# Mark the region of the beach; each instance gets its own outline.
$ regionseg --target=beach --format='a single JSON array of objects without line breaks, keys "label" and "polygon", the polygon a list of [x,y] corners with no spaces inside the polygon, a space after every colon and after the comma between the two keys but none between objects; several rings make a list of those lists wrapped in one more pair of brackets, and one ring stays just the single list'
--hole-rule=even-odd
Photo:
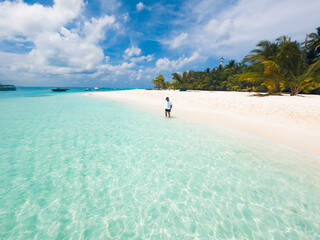
[{"label": "beach", "polygon": [[127,103],[134,107],[164,116],[165,99],[168,95],[173,104],[172,117],[203,124],[225,127],[250,135],[263,138],[290,147],[294,148],[313,155],[320,156],[320,96],[316,95],[307,95],[291,96],[287,95],[277,96],[257,96],[253,93],[243,92],[230,92],[216,91],[212,92],[202,91],[191,91],[183,92],[172,90],[149,90],[138,89],[133,90],[102,92],[96,92],[84,93],[87,96],[106,98]]},{"label": "beach", "polygon": [[[290,122],[291,126],[303,126],[311,132],[316,122],[311,123],[312,103],[317,96],[295,97],[267,97],[263,98],[247,97],[246,93],[212,92],[148,91],[147,90],[86,92],[82,89],[71,89],[69,93],[53,93],[51,89],[19,88],[15,93],[0,95],[0,107],[2,116],[0,120],[0,210],[1,214],[0,229],[0,239],[227,239],[319,239],[320,161],[313,155],[274,143],[265,137],[253,137],[239,127],[250,124],[253,130],[259,129],[258,120],[264,118],[269,125]],[[281,107],[285,101],[289,110],[292,100],[305,102],[298,105],[304,118],[292,109],[292,118],[286,118]],[[173,105],[172,119],[164,118],[165,100],[167,96],[171,98]],[[278,102],[278,115],[266,113],[267,109],[274,111],[269,101],[274,101],[274,107]],[[264,103],[264,107],[257,108],[257,101]]]}]

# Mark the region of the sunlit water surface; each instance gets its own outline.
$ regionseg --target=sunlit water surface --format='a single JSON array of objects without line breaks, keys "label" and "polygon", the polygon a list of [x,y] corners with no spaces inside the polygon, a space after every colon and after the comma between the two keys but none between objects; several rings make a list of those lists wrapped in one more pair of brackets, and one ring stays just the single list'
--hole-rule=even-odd
[{"label": "sunlit water surface", "polygon": [[178,119],[169,119],[130,108],[120,103],[72,94],[30,94],[24,97],[0,98],[0,239],[227,239],[320,239],[320,173],[319,160],[262,140],[248,137],[228,130],[207,128]]}]

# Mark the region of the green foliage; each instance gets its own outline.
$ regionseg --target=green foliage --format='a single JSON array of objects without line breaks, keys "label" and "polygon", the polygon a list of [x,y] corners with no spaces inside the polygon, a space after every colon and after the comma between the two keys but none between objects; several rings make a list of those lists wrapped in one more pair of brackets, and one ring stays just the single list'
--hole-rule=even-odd
[{"label": "green foliage", "polygon": [[171,82],[165,82],[164,78],[161,74],[152,81],[157,89],[175,89],[186,88],[192,90],[210,90],[267,92],[270,94],[276,94],[282,92],[290,92],[292,96],[301,93],[320,93],[320,26],[316,33],[312,33],[307,35],[305,43],[303,44],[293,41],[287,36],[281,36],[273,42],[267,41],[261,41],[256,45],[256,49],[252,50],[240,63],[234,60],[230,60],[225,66],[221,65],[214,68],[207,68],[203,71],[186,71],[182,73],[172,73],[172,77]]},{"label": "green foliage", "polygon": [[320,62],[319,60],[311,64],[307,62],[308,60],[306,56],[306,46],[307,38],[303,49],[301,49],[301,45],[297,42],[286,41],[281,44],[281,49],[279,53],[279,62],[280,70],[284,77],[286,83],[289,87],[291,91],[291,95],[297,95],[300,91],[304,89],[309,92],[313,89],[318,87],[318,83],[317,85],[316,82],[313,82],[315,74],[320,67]]},{"label": "green foliage", "polygon": [[307,55],[307,59],[308,63],[313,63],[320,59],[320,27],[319,27],[315,30],[318,30],[314,33],[312,33],[307,36],[306,49]]},{"label": "green foliage", "polygon": [[[260,68],[259,71],[254,70],[251,75],[254,76],[255,82],[259,82],[261,86],[265,86],[269,93],[281,92],[283,84],[282,75],[278,64],[279,60],[278,58],[280,50],[280,43],[284,40],[288,38],[284,37],[281,37],[277,39],[277,42],[264,41],[260,41],[257,45],[257,49],[252,50],[250,54],[245,57],[245,61],[251,62],[253,66],[255,65],[258,67],[263,67],[262,69]],[[253,79],[249,78],[252,83]]]},{"label": "green foliage", "polygon": [[166,89],[165,81],[164,76],[160,74],[160,75],[156,77],[156,78],[152,80],[153,84],[155,85],[154,88],[161,89]]},{"label": "green foliage", "polygon": [[165,82],[165,89],[170,89],[174,88],[172,84],[173,83],[167,82]]}]

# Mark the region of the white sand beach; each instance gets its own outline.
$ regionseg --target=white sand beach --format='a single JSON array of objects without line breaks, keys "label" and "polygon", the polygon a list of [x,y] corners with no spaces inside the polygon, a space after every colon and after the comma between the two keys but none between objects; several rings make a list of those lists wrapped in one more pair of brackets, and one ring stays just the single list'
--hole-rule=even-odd
[{"label": "white sand beach", "polygon": [[122,101],[148,111],[155,112],[164,117],[165,97],[169,97],[173,104],[172,115],[173,117],[200,123],[225,127],[240,131],[241,132],[260,137],[301,150],[305,152],[320,156],[320,95],[307,95],[291,96],[287,95],[279,96],[271,96],[263,97],[253,96],[253,93],[241,92],[219,92],[191,91],[183,92],[171,90],[162,91],[152,90],[129,90],[125,91],[99,92],[86,93],[85,95]]}]

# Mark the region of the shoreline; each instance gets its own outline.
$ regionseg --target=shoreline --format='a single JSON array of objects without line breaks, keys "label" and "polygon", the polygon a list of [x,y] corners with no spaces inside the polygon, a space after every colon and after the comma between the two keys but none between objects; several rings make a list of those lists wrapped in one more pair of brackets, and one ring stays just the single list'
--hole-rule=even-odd
[{"label": "shoreline", "polygon": [[176,90],[125,90],[121,91],[99,92],[89,92],[82,95],[120,101],[138,108],[164,116],[165,97],[168,96],[173,103],[172,115],[173,117],[197,123],[223,127],[231,129],[254,136],[264,138],[280,144],[289,146],[320,158],[320,96],[316,95],[282,96],[270,96],[264,97],[252,96],[252,93],[244,92],[218,92],[194,91],[180,92]]}]

